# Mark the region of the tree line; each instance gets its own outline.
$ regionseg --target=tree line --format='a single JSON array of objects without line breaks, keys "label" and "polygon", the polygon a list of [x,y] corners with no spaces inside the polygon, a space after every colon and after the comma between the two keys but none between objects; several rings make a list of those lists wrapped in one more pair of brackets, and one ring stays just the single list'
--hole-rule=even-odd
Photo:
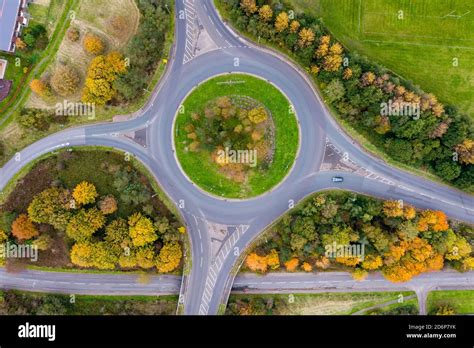
[{"label": "tree line", "polygon": [[[395,75],[383,67],[347,49],[331,35],[319,18],[306,14],[295,14],[292,8],[277,1],[233,0],[220,0],[235,26],[253,37],[258,38],[287,53],[298,61],[312,75],[319,86],[326,102],[348,123],[367,138],[388,156],[395,160],[433,173],[448,182],[468,192],[474,192],[474,128],[472,120],[450,105],[443,105],[432,93],[426,93],[410,82]],[[387,114],[382,105],[393,105],[399,107],[394,112]],[[404,106],[412,106],[416,112],[408,113]]]}]

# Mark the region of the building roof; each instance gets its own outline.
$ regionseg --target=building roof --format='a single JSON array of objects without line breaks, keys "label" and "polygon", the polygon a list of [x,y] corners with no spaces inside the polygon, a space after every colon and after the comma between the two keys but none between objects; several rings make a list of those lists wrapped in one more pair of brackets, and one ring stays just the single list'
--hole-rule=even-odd
[{"label": "building roof", "polygon": [[0,79],[0,102],[2,101],[9,95],[12,84],[12,81]]},{"label": "building roof", "polygon": [[20,9],[21,1],[23,0],[0,0],[0,51],[10,52],[18,18],[18,14]]},{"label": "building roof", "polygon": [[6,68],[8,64],[8,61],[4,60],[5,59],[0,59],[0,79],[3,79],[5,75],[6,71]]}]

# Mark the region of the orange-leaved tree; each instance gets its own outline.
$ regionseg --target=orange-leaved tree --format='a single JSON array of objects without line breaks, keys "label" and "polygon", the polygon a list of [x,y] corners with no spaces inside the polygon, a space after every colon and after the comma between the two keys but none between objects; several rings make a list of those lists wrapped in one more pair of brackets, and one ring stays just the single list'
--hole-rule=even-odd
[{"label": "orange-leaved tree", "polygon": [[12,234],[19,240],[28,240],[39,235],[39,233],[37,229],[33,223],[30,219],[27,214],[21,214],[12,222]]}]

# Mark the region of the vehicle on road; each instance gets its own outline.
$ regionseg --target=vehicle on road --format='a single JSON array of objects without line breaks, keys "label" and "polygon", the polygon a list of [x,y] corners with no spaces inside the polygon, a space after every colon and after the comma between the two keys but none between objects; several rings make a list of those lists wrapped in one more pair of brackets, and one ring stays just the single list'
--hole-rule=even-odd
[{"label": "vehicle on road", "polygon": [[344,181],[343,177],[337,176],[336,176],[332,178],[332,181],[338,183],[338,182],[342,182]]}]

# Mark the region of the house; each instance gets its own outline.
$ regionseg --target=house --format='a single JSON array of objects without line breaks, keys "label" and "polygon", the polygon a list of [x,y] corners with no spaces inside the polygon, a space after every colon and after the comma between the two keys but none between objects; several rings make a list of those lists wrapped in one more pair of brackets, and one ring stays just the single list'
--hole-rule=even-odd
[{"label": "house", "polygon": [[16,48],[15,43],[16,39],[20,36],[22,28],[28,24],[28,20],[26,14],[26,8],[29,0],[0,0],[0,50],[9,53],[14,53]]},{"label": "house", "polygon": [[0,102],[7,98],[8,94],[9,95],[12,84],[12,81],[1,79],[0,80]]},{"label": "house", "polygon": [[3,79],[5,75],[6,69],[8,63],[9,62],[3,59],[0,59],[0,79]]},{"label": "house", "polygon": [[12,83],[12,81],[5,80],[3,79],[5,75],[6,69],[8,63],[5,59],[0,59],[0,102],[4,100],[8,95],[11,89]]}]

